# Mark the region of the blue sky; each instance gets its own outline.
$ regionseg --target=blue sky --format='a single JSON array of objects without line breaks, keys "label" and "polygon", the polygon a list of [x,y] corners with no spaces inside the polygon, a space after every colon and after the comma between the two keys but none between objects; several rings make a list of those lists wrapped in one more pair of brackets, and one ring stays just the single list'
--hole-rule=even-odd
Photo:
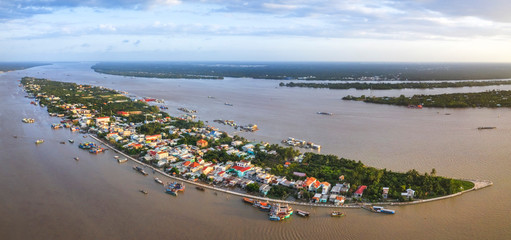
[{"label": "blue sky", "polygon": [[122,60],[219,61],[347,61],[412,62],[511,62],[511,14],[505,12],[511,8],[511,1],[503,0],[401,0],[346,0],[342,1],[316,0],[262,0],[256,1],[228,0],[115,0],[111,1],[89,0],[9,0],[0,2],[0,61],[99,61]]}]

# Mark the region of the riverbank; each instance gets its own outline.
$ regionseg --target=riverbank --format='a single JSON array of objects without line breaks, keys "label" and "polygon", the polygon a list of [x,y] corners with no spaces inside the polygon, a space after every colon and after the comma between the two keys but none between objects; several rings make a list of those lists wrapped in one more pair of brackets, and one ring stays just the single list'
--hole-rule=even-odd
[{"label": "riverbank", "polygon": [[410,205],[435,201],[451,198],[462,195],[462,194],[488,187],[493,185],[493,182],[486,180],[476,180],[462,179],[474,183],[474,187],[457,193],[439,197],[428,199],[423,199],[405,202],[386,202],[364,203],[353,203],[341,205],[322,204],[291,201],[281,200],[264,197],[255,196],[250,194],[237,192],[189,180],[171,175],[155,167],[140,161],[128,155],[95,136],[91,134],[89,136],[107,147],[117,153],[136,163],[141,165],[161,174],[162,175],[172,179],[181,181],[190,184],[212,190],[240,197],[246,197],[263,201],[288,204],[300,206],[317,207],[336,208],[355,209],[367,205],[390,205],[394,206]]}]

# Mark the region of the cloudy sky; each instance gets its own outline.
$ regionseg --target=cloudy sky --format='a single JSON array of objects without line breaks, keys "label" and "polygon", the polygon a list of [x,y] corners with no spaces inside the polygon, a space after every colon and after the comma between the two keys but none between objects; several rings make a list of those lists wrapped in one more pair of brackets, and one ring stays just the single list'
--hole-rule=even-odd
[{"label": "cloudy sky", "polygon": [[0,61],[23,61],[27,60],[48,61],[165,60],[176,61],[304,61],[451,62],[511,62],[511,16],[508,12],[511,8],[511,1],[507,0],[296,0],[120,0],[1,0],[0,5]]}]

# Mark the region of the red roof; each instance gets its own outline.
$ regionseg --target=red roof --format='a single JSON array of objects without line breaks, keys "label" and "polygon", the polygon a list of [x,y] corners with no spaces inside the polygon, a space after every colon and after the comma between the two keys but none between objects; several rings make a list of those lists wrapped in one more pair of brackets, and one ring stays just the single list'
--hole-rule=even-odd
[{"label": "red roof", "polygon": [[315,181],[313,185],[314,187],[314,188],[318,189],[321,185],[322,184],[318,181]]},{"label": "red roof", "polygon": [[103,119],[108,119],[111,117],[97,117],[96,119],[102,120]]},{"label": "red roof", "polygon": [[243,172],[247,171],[248,170],[252,168],[250,167],[245,167],[233,166],[232,168],[238,171]]},{"label": "red roof", "polygon": [[183,165],[186,166],[188,166],[192,163],[190,161],[186,161]]},{"label": "red roof", "polygon": [[196,162],[193,162],[190,166],[191,168],[195,168],[199,166],[200,166],[200,164]]},{"label": "red roof", "polygon": [[363,185],[359,187],[355,192],[355,194],[362,194],[363,192],[367,187],[366,185]]},{"label": "red roof", "polygon": [[307,187],[311,185],[312,184],[317,181],[314,177],[311,177],[307,178],[304,184],[304,186],[308,186]]}]

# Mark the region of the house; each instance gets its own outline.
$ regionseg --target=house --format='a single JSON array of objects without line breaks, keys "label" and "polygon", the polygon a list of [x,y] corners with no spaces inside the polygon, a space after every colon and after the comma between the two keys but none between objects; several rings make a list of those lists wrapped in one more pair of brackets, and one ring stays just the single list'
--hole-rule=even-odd
[{"label": "house", "polygon": [[322,182],[321,185],[322,190],[322,194],[324,194],[324,195],[328,194],[329,190],[330,190],[331,184],[327,182]]},{"label": "house", "polygon": [[206,148],[208,146],[208,142],[206,140],[202,139],[201,139],[196,142],[196,146],[200,147],[201,148]]},{"label": "house", "polygon": [[271,188],[272,187],[267,184],[264,184],[260,186],[259,191],[265,195],[267,195]]},{"label": "house", "polygon": [[99,117],[95,119],[95,124],[96,126],[100,126],[100,125],[108,123],[110,121],[110,117]]},{"label": "house", "polygon": [[156,134],[158,135],[145,136],[145,140],[148,141],[155,141],[162,138],[161,134]]},{"label": "house", "polygon": [[320,199],[320,203],[326,203],[328,200],[328,195],[324,194],[323,194]]},{"label": "house", "polygon": [[308,191],[312,191],[315,190],[313,184],[318,180],[313,177],[310,177],[306,179],[303,185],[303,187],[307,189]]},{"label": "house", "polygon": [[236,161],[236,166],[243,167],[249,167],[251,166],[251,162],[250,161],[242,160],[237,162]]},{"label": "house", "polygon": [[317,192],[321,187],[322,186],[321,183],[322,182],[316,181],[311,185],[313,186],[309,187],[309,191],[313,191]]},{"label": "house", "polygon": [[345,201],[345,197],[343,196],[337,196],[335,200],[334,199],[334,204],[337,205],[343,205]]},{"label": "house", "polygon": [[314,203],[319,203],[322,195],[320,193],[316,193],[313,197],[312,199]]},{"label": "house", "polygon": [[246,167],[234,166],[230,169],[233,172],[237,172],[235,173],[239,176],[237,177],[243,177],[247,171],[251,169],[251,167]]},{"label": "house", "polygon": [[415,191],[409,188],[409,189],[406,190],[406,192],[401,193],[401,197],[402,196],[406,198],[410,198],[408,199],[414,198],[415,192]]},{"label": "house", "polygon": [[382,197],[383,199],[387,199],[388,198],[389,188],[390,187],[383,187],[382,192]]},{"label": "house", "polygon": [[361,198],[363,194],[363,191],[368,187],[365,185],[361,185],[363,186],[359,186],[355,192],[354,191],[353,198]]}]

